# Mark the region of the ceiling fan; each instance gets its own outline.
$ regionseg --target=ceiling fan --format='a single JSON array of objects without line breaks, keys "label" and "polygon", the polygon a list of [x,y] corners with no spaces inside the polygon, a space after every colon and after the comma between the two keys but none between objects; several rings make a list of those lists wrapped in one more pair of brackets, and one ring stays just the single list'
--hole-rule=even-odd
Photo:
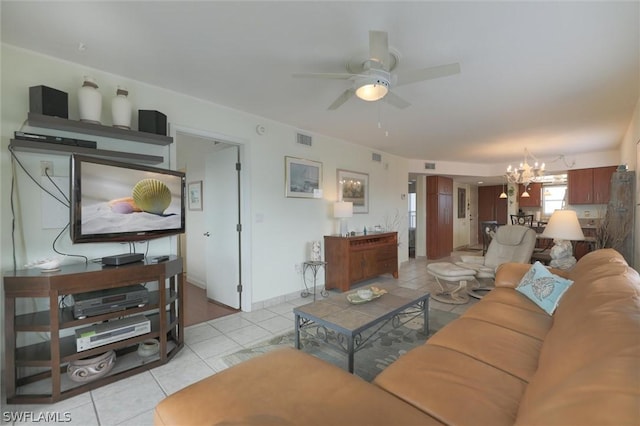
[{"label": "ceiling fan", "polygon": [[398,63],[398,55],[389,50],[387,32],[381,31],[369,31],[369,55],[367,59],[350,61],[346,66],[348,73],[297,73],[292,76],[296,78],[313,78],[353,80],[353,86],[345,91],[329,106],[329,110],[337,109],[354,95],[361,99],[368,101],[375,101],[382,100],[401,109],[410,106],[410,103],[389,90],[394,87],[456,74],[460,72],[460,63],[455,63],[408,71],[400,73],[392,73]]}]

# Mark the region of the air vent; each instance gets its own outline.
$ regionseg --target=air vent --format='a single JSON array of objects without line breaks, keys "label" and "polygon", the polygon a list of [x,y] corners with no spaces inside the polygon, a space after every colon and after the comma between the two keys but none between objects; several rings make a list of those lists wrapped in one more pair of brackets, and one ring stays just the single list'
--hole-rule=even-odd
[{"label": "air vent", "polygon": [[425,163],[425,169],[431,170],[435,170],[436,166],[436,163]]},{"label": "air vent", "polygon": [[372,153],[372,161],[379,162],[383,161],[382,160],[382,155],[378,153]]},{"label": "air vent", "polygon": [[308,135],[297,133],[296,143],[303,145],[310,147],[312,146],[312,137]]}]

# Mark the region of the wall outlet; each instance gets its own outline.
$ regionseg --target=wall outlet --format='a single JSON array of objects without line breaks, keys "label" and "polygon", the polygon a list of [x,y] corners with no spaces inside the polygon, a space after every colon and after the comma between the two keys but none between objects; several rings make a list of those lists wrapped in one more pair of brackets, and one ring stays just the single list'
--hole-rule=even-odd
[{"label": "wall outlet", "polygon": [[46,176],[47,174],[50,176],[54,176],[53,162],[51,161],[42,161],[40,162],[41,166],[41,176]]}]

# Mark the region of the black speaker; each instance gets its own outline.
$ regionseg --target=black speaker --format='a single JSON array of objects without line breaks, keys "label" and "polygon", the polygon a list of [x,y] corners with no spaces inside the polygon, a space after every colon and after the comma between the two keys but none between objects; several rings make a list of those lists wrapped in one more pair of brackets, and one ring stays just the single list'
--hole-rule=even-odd
[{"label": "black speaker", "polygon": [[55,89],[41,85],[39,86],[34,86],[29,88],[29,112],[50,116],[54,116],[68,119],[68,93]]},{"label": "black speaker", "polygon": [[138,130],[142,132],[152,133],[165,136],[167,135],[167,119],[165,115],[157,111],[151,110],[138,110]]}]

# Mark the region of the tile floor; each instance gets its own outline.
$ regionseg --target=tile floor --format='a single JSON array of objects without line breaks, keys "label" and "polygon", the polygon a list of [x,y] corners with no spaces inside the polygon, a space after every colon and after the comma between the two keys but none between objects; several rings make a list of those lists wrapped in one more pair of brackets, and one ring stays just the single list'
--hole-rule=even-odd
[{"label": "tile floor", "polygon": [[[156,404],[165,397],[197,381],[226,368],[222,357],[293,329],[293,308],[310,302],[310,298],[297,298],[281,304],[252,312],[241,312],[185,328],[185,346],[172,361],[165,365],[55,404],[43,405],[8,405],[3,407],[1,423],[14,425],[42,423],[38,422],[7,422],[6,412],[27,412],[36,417],[42,413],[69,413],[71,421],[65,424],[88,426],[93,425],[130,425],[141,426],[153,424],[153,410]],[[397,283],[402,286],[430,289],[435,285],[432,277],[426,273],[426,259],[422,258],[417,260],[413,259],[402,265]],[[450,305],[431,300],[430,308],[462,313],[477,300],[470,297],[470,303],[463,305]],[[365,283],[369,284],[394,279],[387,275]]]}]

